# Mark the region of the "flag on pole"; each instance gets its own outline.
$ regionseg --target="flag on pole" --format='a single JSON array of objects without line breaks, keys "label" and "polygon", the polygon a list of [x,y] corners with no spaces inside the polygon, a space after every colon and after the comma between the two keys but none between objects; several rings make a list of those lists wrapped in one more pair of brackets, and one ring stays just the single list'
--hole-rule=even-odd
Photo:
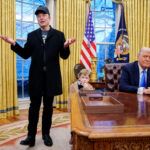
[{"label": "flag on pole", "polygon": [[125,63],[129,62],[129,48],[128,35],[126,27],[125,19],[124,14],[124,8],[122,4],[120,5],[121,7],[121,12],[119,25],[116,39],[115,46],[114,62],[119,63]]},{"label": "flag on pole", "polygon": [[83,42],[82,40],[81,54],[80,59],[80,63],[84,65],[86,69],[91,70],[91,59],[92,57],[96,57],[96,49],[95,36],[93,23],[92,18],[92,13],[90,9],[89,8],[89,12],[87,20],[85,32]]}]

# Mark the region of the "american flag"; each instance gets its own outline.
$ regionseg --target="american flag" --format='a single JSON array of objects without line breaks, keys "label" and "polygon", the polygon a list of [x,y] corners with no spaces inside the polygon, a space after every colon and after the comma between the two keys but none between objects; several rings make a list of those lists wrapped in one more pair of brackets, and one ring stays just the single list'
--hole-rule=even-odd
[{"label": "american flag", "polygon": [[92,57],[96,57],[96,46],[95,39],[94,28],[92,20],[92,13],[90,9],[89,12],[87,20],[85,32],[83,42],[82,40],[81,54],[80,59],[80,63],[84,65],[86,69],[91,70],[91,59]]}]

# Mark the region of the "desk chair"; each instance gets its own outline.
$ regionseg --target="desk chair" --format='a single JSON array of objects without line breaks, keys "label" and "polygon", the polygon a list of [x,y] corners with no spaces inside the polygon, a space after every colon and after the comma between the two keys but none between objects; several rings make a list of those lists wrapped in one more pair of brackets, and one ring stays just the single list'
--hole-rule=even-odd
[{"label": "desk chair", "polygon": [[118,91],[119,87],[119,81],[121,74],[121,70],[122,66],[123,66],[127,63],[113,63],[109,64],[105,64],[104,68],[105,76],[106,90],[108,91],[115,92],[113,91]]}]

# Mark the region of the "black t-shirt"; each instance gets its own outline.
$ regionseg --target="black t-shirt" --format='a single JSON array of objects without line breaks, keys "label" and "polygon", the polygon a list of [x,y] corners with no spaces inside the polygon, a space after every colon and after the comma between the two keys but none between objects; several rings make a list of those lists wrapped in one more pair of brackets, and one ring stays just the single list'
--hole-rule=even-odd
[{"label": "black t-shirt", "polygon": [[48,33],[48,31],[42,31],[42,36],[43,42],[44,44],[47,37]]}]

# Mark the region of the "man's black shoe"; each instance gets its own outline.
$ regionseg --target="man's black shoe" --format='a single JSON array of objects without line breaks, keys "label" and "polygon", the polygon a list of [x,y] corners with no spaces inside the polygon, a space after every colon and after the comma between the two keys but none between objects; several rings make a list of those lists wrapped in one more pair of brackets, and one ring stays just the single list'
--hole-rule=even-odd
[{"label": "man's black shoe", "polygon": [[53,142],[50,136],[48,135],[43,135],[44,144],[47,146],[52,146],[53,144]]},{"label": "man's black shoe", "polygon": [[30,145],[28,146],[33,147],[35,144],[35,138],[30,136],[29,136],[24,140],[20,141],[20,144],[23,145]]}]

